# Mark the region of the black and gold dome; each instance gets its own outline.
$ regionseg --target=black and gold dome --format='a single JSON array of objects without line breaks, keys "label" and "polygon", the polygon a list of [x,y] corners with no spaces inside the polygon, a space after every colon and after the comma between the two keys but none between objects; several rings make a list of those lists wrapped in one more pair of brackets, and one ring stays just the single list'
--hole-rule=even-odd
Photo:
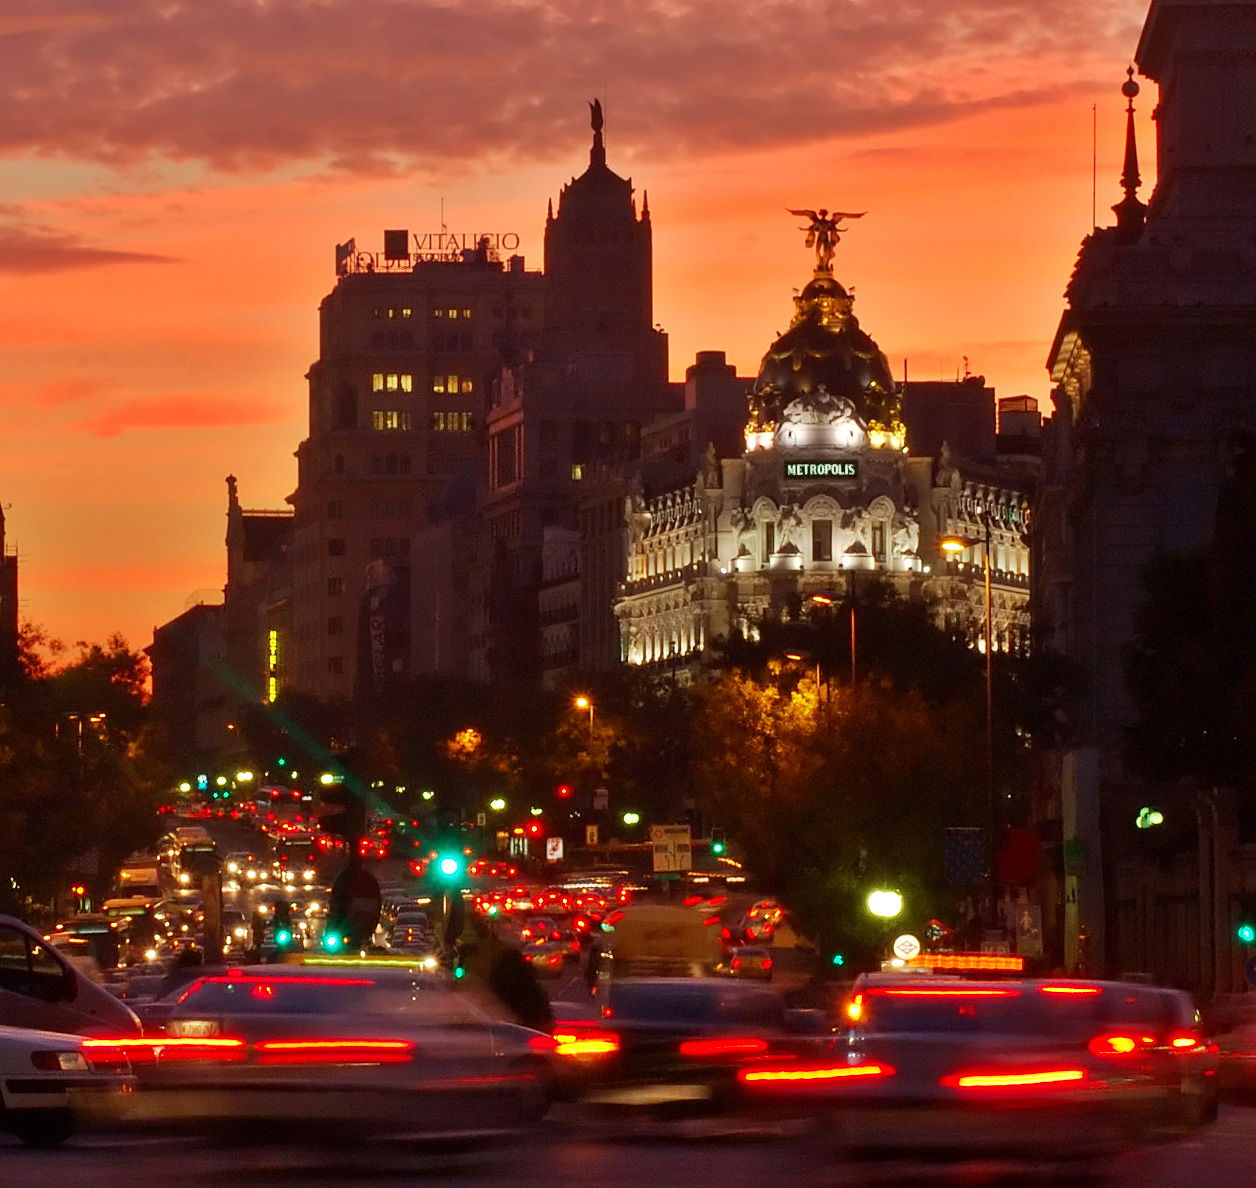
[{"label": "black and gold dome", "polygon": [[817,267],[811,280],[794,299],[795,311],[789,329],[765,352],[750,399],[751,419],[747,432],[760,433],[778,429],[785,409],[797,400],[809,404],[824,396],[849,401],[859,419],[871,430],[900,431],[900,398],[886,356],[862,329],[852,311],[854,298],[832,275],[830,263],[841,219],[860,216],[819,211],[791,211],[812,218],[806,242],[817,249]]}]

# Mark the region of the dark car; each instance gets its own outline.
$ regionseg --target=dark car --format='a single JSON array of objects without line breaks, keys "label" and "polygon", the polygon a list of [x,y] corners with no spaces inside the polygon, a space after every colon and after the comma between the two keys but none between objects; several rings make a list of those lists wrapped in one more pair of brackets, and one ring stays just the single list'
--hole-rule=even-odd
[{"label": "dark car", "polygon": [[769,987],[722,977],[635,978],[612,979],[604,985],[600,1020],[595,1024],[565,1020],[555,1027],[555,1038],[585,1058],[588,1078],[585,1100],[595,1105],[613,1106],[619,1112],[643,1109],[661,1117],[728,1112],[745,1100],[737,1077],[739,1069],[789,1048],[793,1037],[791,1018],[779,993]]}]

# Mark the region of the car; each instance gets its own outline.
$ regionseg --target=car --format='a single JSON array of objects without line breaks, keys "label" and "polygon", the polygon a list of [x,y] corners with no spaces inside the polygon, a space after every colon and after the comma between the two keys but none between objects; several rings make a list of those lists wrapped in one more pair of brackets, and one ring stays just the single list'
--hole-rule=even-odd
[{"label": "car", "polygon": [[789,1059],[798,1039],[782,996],[771,987],[717,976],[698,977],[613,977],[600,987],[600,1019],[593,1025],[568,1017],[554,1036],[568,1051],[585,1059],[588,1083],[583,1100],[592,1107],[607,1107],[611,1119],[632,1123],[632,1115],[644,1112],[666,1121],[679,1116],[736,1112],[747,1101],[737,1074],[747,1062],[756,1063],[775,1055]]},{"label": "car", "polygon": [[916,1158],[995,1157],[1005,1161],[1089,1163],[1151,1138],[1179,1133],[1184,1120],[1183,1065],[1173,1041],[1188,1038],[1165,1011],[1166,1000],[1157,988],[1118,982],[1018,979],[995,981],[880,974],[856,980],[845,1033],[811,1042],[785,1061],[765,1061],[738,1074],[747,1093],[764,1102],[808,1102],[815,1111],[829,1108],[847,1149]]},{"label": "car", "polygon": [[137,1034],[141,1028],[135,1015],[111,993],[76,970],[66,956],[51,946],[38,931],[14,917],[0,915],[0,1024],[61,1033],[86,1034],[94,1032]]},{"label": "car", "polygon": [[223,879],[224,885],[232,884],[238,888],[242,888],[266,881],[270,871],[270,864],[250,851],[233,851],[224,855],[222,865]]},{"label": "car", "polygon": [[165,1015],[165,1034],[137,1041],[118,1041],[118,1048],[136,1061],[139,1088],[129,1116],[145,1120],[178,1116],[187,1121],[258,1123],[295,1120],[356,1138],[371,1134],[469,1137],[524,1132],[547,1111],[558,1081],[554,1038],[499,1019],[447,979],[409,967],[365,961],[359,965],[251,966],[208,975],[191,985]]},{"label": "car", "polygon": [[79,1119],[85,1115],[116,1116],[122,1110],[123,1098],[136,1084],[126,1055],[113,1049],[96,1052],[82,1036],[43,1030],[0,1025],[0,1120],[21,1142],[35,1146],[55,1146],[71,1136]]},{"label": "car", "polygon": [[750,945],[732,947],[726,960],[717,967],[718,971],[733,977],[766,981],[771,980],[774,963],[772,951],[766,947]]}]

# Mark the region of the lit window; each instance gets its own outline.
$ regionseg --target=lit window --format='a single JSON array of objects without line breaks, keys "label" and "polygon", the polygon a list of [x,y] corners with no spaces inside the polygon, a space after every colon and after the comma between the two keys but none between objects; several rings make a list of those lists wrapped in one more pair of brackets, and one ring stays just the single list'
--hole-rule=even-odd
[{"label": "lit window", "polygon": [[432,413],[431,427],[434,432],[468,432],[474,428],[474,415],[469,412],[451,412],[436,412]]},{"label": "lit window", "polygon": [[461,311],[461,317],[464,319],[470,319],[472,315],[472,312],[470,308],[463,308]]},{"label": "lit window", "polygon": [[413,314],[412,308],[406,307],[402,307],[400,311],[400,316],[404,319],[408,319],[412,318]]},{"label": "lit window", "polygon": [[408,431],[411,427],[411,415],[409,411],[403,410],[373,410],[372,415],[372,429],[379,431]]},{"label": "lit window", "polygon": [[584,467],[582,463],[573,463],[571,467],[571,478],[577,481],[581,481],[584,476]]},{"label": "lit window", "polygon": [[464,394],[472,393],[474,390],[474,384],[472,379],[468,377],[462,377],[460,381],[459,391]]},{"label": "lit window", "polygon": [[372,376],[372,390],[377,392],[384,390],[385,378],[383,373],[374,373]]}]

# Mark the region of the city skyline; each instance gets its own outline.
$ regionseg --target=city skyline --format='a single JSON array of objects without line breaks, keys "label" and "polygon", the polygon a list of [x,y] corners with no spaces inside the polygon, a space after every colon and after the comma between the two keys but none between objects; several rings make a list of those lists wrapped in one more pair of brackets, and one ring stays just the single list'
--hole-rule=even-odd
[{"label": "city skyline", "polygon": [[[398,3],[172,6],[103,0],[52,16],[31,2],[1,17],[0,248],[6,459],[0,494],[21,560],[21,615],[70,643],[119,631],[138,648],[198,590],[219,590],[225,575],[225,475],[236,473],[246,507],[282,507],[297,478],[292,453],[306,432],[305,371],[317,356],[317,306],[334,284],[333,246],[353,236],[362,250],[379,250],[384,228],[516,233],[529,268],[540,269],[545,205],[587,160],[587,99],[603,97],[609,165],[649,196],[655,236],[655,317],[671,337],[671,375],[679,378],[698,350],[721,350],[747,376],[789,318],[791,293],[808,278],[810,258],[789,206],[869,210],[838,246],[834,273],[858,294],[857,314],[902,376],[951,379],[967,365],[1006,396],[1026,392],[1048,405],[1046,357],[1077,247],[1092,224],[1092,109],[1097,123],[1097,222],[1112,223],[1124,124],[1120,84],[1147,5],[1125,0],[1097,12],[1082,3],[958,3],[921,13],[912,4],[791,5],[776,37],[764,32],[765,10],[703,4],[603,16],[597,5],[479,4],[476,12]],[[1137,100],[1145,199],[1153,179],[1152,86]],[[797,65],[801,45],[831,44],[832,60]],[[764,46],[779,48],[785,62],[768,70]]]}]

